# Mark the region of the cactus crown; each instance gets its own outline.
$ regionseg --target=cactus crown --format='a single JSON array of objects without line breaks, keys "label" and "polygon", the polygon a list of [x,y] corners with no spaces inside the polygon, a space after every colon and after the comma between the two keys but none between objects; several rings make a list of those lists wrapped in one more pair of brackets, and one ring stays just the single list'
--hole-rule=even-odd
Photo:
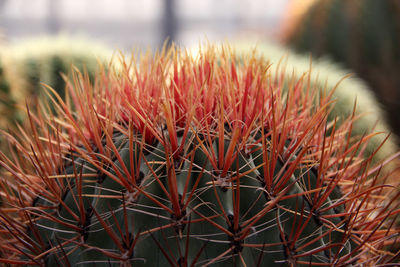
[{"label": "cactus crown", "polygon": [[[362,153],[373,134],[357,138],[351,136],[353,116],[340,123],[326,120],[333,101],[331,94],[310,86],[308,73],[298,80],[290,80],[287,91],[282,91],[284,67],[278,64],[274,66],[254,56],[240,61],[229,48],[206,47],[196,57],[177,49],[165,49],[154,56],[146,54],[137,61],[134,56],[99,74],[94,86],[78,72],[74,76],[67,99],[63,101],[51,88],[49,94],[58,110],[54,113],[43,102],[36,114],[30,113],[31,132],[21,130],[19,137],[8,136],[16,151],[9,159],[2,155],[1,165],[6,171],[1,183],[4,206],[0,212],[1,238],[1,262],[12,264],[112,266],[195,266],[199,265],[236,266],[327,265],[341,266],[359,262],[385,263],[394,261],[397,255],[386,248],[398,239],[398,233],[392,223],[399,211],[391,205],[397,197],[379,174],[380,166],[370,167],[371,157],[362,160]],[[270,71],[273,66],[278,70],[273,77]]]}]

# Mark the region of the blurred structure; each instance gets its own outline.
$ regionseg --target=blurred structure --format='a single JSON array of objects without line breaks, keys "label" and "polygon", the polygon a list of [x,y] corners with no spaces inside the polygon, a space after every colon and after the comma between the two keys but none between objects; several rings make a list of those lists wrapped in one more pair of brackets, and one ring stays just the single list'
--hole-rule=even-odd
[{"label": "blurred structure", "polygon": [[180,44],[187,45],[195,44],[206,38],[210,40],[222,40],[245,34],[256,34],[265,38],[274,38],[277,34],[281,18],[285,11],[285,7],[289,0],[254,0],[250,1],[242,0],[201,0],[102,0],[37,0],[33,1],[21,0],[0,0],[0,29],[9,41],[13,41],[34,35],[44,35],[62,33],[73,35],[85,35],[89,37],[106,43],[111,46],[125,50],[129,50],[133,47],[159,47],[167,37]]},{"label": "blurred structure", "polygon": [[400,118],[398,114],[400,110],[400,0],[331,0],[307,1],[314,3],[305,7],[304,0],[293,0],[293,10],[305,10],[300,17],[288,17],[286,23],[285,42],[299,52],[311,52],[314,57],[328,56],[334,60],[341,63],[367,82],[378,97],[387,113],[392,127],[395,133],[400,136]]},{"label": "blurred structure", "polygon": [[[8,46],[6,45],[2,46],[0,50],[0,128],[2,129],[14,127],[16,122],[21,123],[26,119],[24,108],[26,104],[35,105],[40,98],[47,97],[44,91],[43,83],[51,87],[58,92],[61,96],[65,96],[65,88],[66,84],[62,76],[67,74],[71,79],[71,65],[74,65],[77,70],[87,74],[90,80],[94,82],[94,76],[97,70],[99,62],[106,63],[110,60],[113,50],[104,47],[97,42],[93,42],[80,38],[69,38],[66,36],[49,37],[39,37],[26,39],[22,42]],[[1,136],[0,138],[0,150],[1,148]]]}]

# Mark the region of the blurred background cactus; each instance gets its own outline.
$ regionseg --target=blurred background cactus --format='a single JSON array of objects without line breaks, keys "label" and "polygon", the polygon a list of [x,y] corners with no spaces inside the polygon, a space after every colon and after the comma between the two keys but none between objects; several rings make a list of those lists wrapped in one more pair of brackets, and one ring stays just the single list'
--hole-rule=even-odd
[{"label": "blurred background cactus", "polygon": [[[325,88],[328,90],[335,90],[333,97],[336,102],[330,115],[330,119],[337,118],[339,124],[347,117],[351,116],[354,108],[357,119],[354,123],[353,135],[361,135],[369,133],[373,131],[387,133],[373,137],[367,148],[366,154],[371,155],[382,143],[391,131],[391,127],[387,124],[386,113],[381,107],[370,87],[362,80],[353,75],[349,76],[351,70],[345,68],[328,59],[313,59],[308,55],[302,55],[295,53],[288,48],[270,41],[255,42],[245,41],[234,41],[234,47],[246,56],[253,53],[257,55],[273,62],[281,62],[280,66],[286,68],[284,79],[284,83],[291,79],[293,75],[298,78],[311,72],[309,76],[311,84],[318,88]],[[396,136],[391,135],[380,150],[376,153],[375,160],[379,161],[396,152],[398,149]],[[280,68],[271,68],[274,74]]]},{"label": "blurred background cactus", "polygon": [[38,96],[43,97],[43,90],[44,84],[52,87],[62,96],[64,95],[65,83],[62,75],[68,75],[73,65],[85,74],[86,71],[91,81],[93,81],[97,66],[98,61],[105,62],[109,60],[111,56],[110,50],[96,43],[91,42],[81,38],[70,38],[66,36],[59,36],[55,37],[40,37],[24,40],[18,43],[5,45],[0,54],[1,65],[2,67],[0,75],[3,98],[2,97],[1,108],[8,116],[2,116],[0,127],[12,126],[15,121],[22,121],[25,113],[15,107],[17,105],[24,110],[25,102],[35,102]]},{"label": "blurred background cactus", "polygon": [[5,73],[5,67],[0,57],[0,117],[1,115],[0,124],[0,128],[4,128],[8,122],[7,118],[11,115],[15,113],[15,108],[16,110],[14,98],[12,96],[10,90],[10,85]]},{"label": "blurred background cactus", "polygon": [[[312,4],[307,3],[301,16],[288,16],[285,25],[284,41],[298,51],[303,52],[310,51],[315,57],[327,56],[355,71],[358,75],[370,84],[370,88],[374,91],[382,103],[389,116],[391,124],[396,133],[400,134],[400,118],[398,114],[400,107],[400,0],[386,0],[382,1],[370,0],[314,0]],[[294,1],[293,6],[298,7],[303,1]]]}]

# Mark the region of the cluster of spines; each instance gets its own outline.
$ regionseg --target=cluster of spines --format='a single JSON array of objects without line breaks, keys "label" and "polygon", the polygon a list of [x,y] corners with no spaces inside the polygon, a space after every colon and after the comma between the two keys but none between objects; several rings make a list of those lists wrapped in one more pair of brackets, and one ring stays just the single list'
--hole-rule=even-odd
[{"label": "cluster of spines", "polygon": [[[254,248],[254,264],[262,264],[267,248],[279,246],[284,252],[278,263],[299,264],[319,264],[312,255],[324,254],[329,260],[326,264],[346,265],[354,262],[381,263],[393,261],[398,255],[383,250],[384,246],[398,240],[398,233],[391,223],[399,211],[391,205],[395,197],[379,175],[379,167],[369,168],[371,157],[363,160],[360,156],[372,134],[358,139],[350,136],[354,117],[347,118],[341,125],[327,120],[332,94],[318,96],[318,88],[303,89],[308,79],[292,80],[286,93],[282,92],[283,75],[270,76],[268,63],[253,57],[243,62],[235,62],[235,57],[229,49],[218,50],[209,48],[194,58],[188,54],[171,49],[152,57],[147,55],[138,62],[122,60],[115,71],[102,72],[94,86],[78,73],[74,78],[68,98],[65,102],[56,94],[48,94],[54,100],[57,116],[44,104],[36,114],[30,113],[32,129],[31,137],[22,130],[18,139],[8,136],[18,151],[9,159],[2,155],[1,165],[12,179],[2,179],[1,186],[6,205],[1,211],[1,235],[9,242],[2,242],[1,249],[4,263],[44,264],[49,261],[67,262],[76,249],[91,250],[127,266],[138,261],[134,252],[142,238],[154,239],[153,250],[158,247],[166,263],[176,266],[220,263],[228,258],[246,266],[243,248]],[[204,259],[204,252],[219,245],[212,235],[193,238],[206,241],[191,257],[192,262],[187,261],[192,248],[191,230],[198,225],[208,225],[214,232],[228,236],[227,249],[214,258]],[[283,229],[280,214],[271,225],[278,230],[279,241],[271,244],[250,242],[255,235],[265,235],[265,229],[257,224],[273,209],[293,215],[290,231]],[[143,200],[141,214],[152,214],[155,221],[168,219],[169,223],[144,229],[132,224],[132,206],[139,198]],[[204,203],[193,207],[191,203],[202,200],[202,191],[209,190],[217,212],[206,216],[199,211]],[[242,202],[246,188],[253,188],[250,194],[266,197],[262,206],[254,196],[248,197],[261,208],[249,218],[240,209],[246,205],[251,215],[251,203]],[[114,247],[114,251],[101,247],[101,240],[94,246],[87,243],[90,231],[100,231]],[[326,231],[319,236],[312,232],[307,238],[302,235],[310,221]],[[164,235],[172,230],[180,246],[174,249]],[[282,203],[296,198],[303,198],[288,209]],[[54,208],[62,210],[65,221],[54,215]],[[312,244],[332,240],[337,241],[318,248]],[[46,230],[46,220],[60,228]],[[102,230],[90,228],[94,220]],[[103,204],[88,203],[89,198]],[[60,234],[46,242],[54,232]],[[351,242],[353,248],[344,253]],[[252,179],[263,186],[254,186]]]}]

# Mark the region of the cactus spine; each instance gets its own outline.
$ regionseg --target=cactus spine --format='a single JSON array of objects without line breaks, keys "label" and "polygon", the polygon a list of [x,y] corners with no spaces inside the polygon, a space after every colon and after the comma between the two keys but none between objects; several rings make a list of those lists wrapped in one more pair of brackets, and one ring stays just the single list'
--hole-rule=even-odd
[{"label": "cactus spine", "polygon": [[392,222],[400,211],[392,206],[395,196],[379,174],[380,166],[370,166],[372,156],[361,161],[362,152],[372,135],[356,138],[351,137],[352,116],[340,125],[327,119],[333,95],[311,89],[304,91],[308,78],[292,79],[284,92],[281,74],[271,75],[269,63],[254,56],[236,63],[234,52],[226,48],[209,47],[201,50],[196,58],[178,49],[163,50],[159,54],[121,62],[115,70],[103,71],[94,86],[78,73],[70,90],[70,99],[63,101],[57,94],[51,95],[58,112],[54,114],[44,108],[31,115],[33,137],[21,134],[22,138],[16,139],[9,136],[17,151],[12,159],[2,156],[1,164],[13,179],[2,179],[5,207],[0,210],[2,263],[50,266],[64,265],[105,266],[290,266],[328,265],[344,266],[356,263],[381,264],[393,262],[398,255],[383,249],[398,241],[399,235]]}]

